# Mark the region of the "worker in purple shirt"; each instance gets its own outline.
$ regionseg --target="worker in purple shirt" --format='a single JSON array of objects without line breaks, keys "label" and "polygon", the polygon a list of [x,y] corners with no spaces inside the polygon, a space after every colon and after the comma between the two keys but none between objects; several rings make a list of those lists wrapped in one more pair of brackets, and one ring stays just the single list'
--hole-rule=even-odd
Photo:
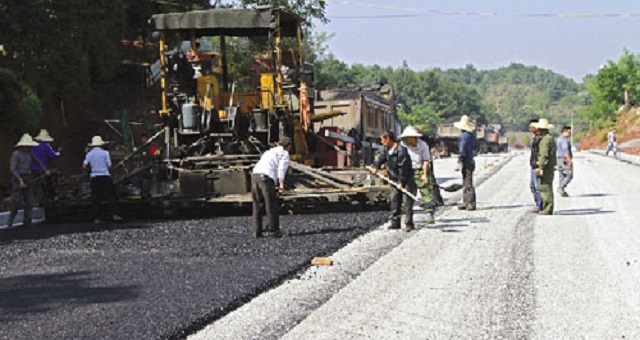
[{"label": "worker in purple shirt", "polygon": [[[48,169],[48,160],[55,158],[60,156],[60,150],[56,151],[53,149],[49,143],[53,142],[54,140],[46,129],[41,129],[38,135],[33,139],[39,144],[32,147],[32,153],[34,158],[30,166],[34,177],[39,177],[46,171],[40,166],[40,162]],[[34,201],[37,206],[43,206],[47,199],[52,196],[52,190],[53,192],[51,177],[47,177],[34,184]],[[39,162],[39,163],[35,161],[36,158]]]}]

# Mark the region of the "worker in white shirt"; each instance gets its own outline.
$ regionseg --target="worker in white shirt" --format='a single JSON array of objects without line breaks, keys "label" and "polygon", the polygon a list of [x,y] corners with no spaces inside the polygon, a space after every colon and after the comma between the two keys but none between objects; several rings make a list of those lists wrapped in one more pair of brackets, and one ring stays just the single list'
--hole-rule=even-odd
[{"label": "worker in white shirt", "polygon": [[280,193],[284,191],[284,178],[289,165],[289,152],[291,148],[292,140],[288,137],[281,137],[277,145],[264,153],[252,171],[251,180],[251,191],[253,203],[252,222],[252,235],[257,238],[262,237],[262,218],[266,212],[267,220],[267,231],[271,233],[273,237],[282,237],[279,225],[279,219],[278,210],[279,204],[276,192],[276,183],[277,181]]}]

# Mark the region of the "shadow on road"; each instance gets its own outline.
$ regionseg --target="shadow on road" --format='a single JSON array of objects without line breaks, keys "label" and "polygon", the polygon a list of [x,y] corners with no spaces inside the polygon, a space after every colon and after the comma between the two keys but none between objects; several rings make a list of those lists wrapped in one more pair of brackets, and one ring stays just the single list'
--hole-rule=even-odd
[{"label": "shadow on road", "polygon": [[479,210],[493,210],[512,209],[516,209],[520,208],[527,207],[527,205],[506,205],[504,206],[492,206],[480,208],[476,209]]},{"label": "shadow on road", "polygon": [[555,210],[554,215],[583,215],[604,214],[613,213],[616,211],[606,210],[602,210],[602,208],[586,208],[582,209],[572,209],[556,211]]},{"label": "shadow on road", "polygon": [[119,301],[136,299],[139,295],[140,286],[119,286],[97,287],[89,272],[67,272],[69,273],[20,275],[0,279],[0,322],[6,322],[19,320],[37,313],[45,313],[50,310],[63,308],[61,306],[98,304],[99,303],[110,303]]},{"label": "shadow on road", "polygon": [[604,193],[595,193],[591,194],[584,194],[576,196],[574,197],[603,197],[612,196],[612,195]]},{"label": "shadow on road", "polygon": [[489,223],[490,221],[488,218],[484,217],[472,217],[468,218],[464,218],[446,219],[448,218],[441,219],[437,219],[437,221],[445,224],[459,222],[480,223]]},{"label": "shadow on road", "polygon": [[460,230],[452,229],[450,228],[459,228],[468,227],[468,225],[459,223],[458,224],[454,223],[450,223],[450,224],[429,225],[424,228],[429,229],[439,229],[444,232],[460,232]]}]

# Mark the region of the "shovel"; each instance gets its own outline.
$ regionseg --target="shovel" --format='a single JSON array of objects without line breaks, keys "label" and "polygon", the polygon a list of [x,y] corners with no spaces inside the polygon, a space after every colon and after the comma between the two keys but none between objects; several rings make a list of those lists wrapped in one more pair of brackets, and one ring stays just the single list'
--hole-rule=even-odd
[{"label": "shovel", "polygon": [[384,180],[390,184],[392,186],[399,190],[412,199],[417,202],[420,202],[420,206],[427,209],[436,207],[437,204],[434,202],[424,202],[419,198],[415,195],[402,187],[399,183],[393,181],[387,177],[383,175],[376,173],[374,175]]},{"label": "shovel", "polygon": [[11,192],[16,191],[24,189],[37,182],[48,176],[50,176],[46,173],[32,179],[29,181],[25,183],[25,187],[21,187],[13,188]]},{"label": "shovel", "polygon": [[454,192],[458,191],[463,188],[463,185],[462,185],[458,183],[454,183],[450,185],[445,187],[438,185],[439,188],[447,192]]}]

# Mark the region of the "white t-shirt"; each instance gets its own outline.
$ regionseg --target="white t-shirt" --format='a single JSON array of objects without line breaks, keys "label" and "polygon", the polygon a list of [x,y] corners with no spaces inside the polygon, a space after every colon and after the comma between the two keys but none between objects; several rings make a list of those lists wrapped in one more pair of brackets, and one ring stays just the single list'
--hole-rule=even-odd
[{"label": "white t-shirt", "polygon": [[424,161],[431,161],[431,156],[428,145],[424,140],[418,139],[417,147],[413,147],[407,143],[406,144],[403,140],[402,145],[406,147],[411,158],[412,164],[412,169],[422,169]]},{"label": "white t-shirt", "polygon": [[289,165],[289,154],[281,145],[270,149],[264,153],[254,168],[252,174],[260,174],[268,176],[275,181],[279,180],[282,184],[284,180],[285,174]]}]

